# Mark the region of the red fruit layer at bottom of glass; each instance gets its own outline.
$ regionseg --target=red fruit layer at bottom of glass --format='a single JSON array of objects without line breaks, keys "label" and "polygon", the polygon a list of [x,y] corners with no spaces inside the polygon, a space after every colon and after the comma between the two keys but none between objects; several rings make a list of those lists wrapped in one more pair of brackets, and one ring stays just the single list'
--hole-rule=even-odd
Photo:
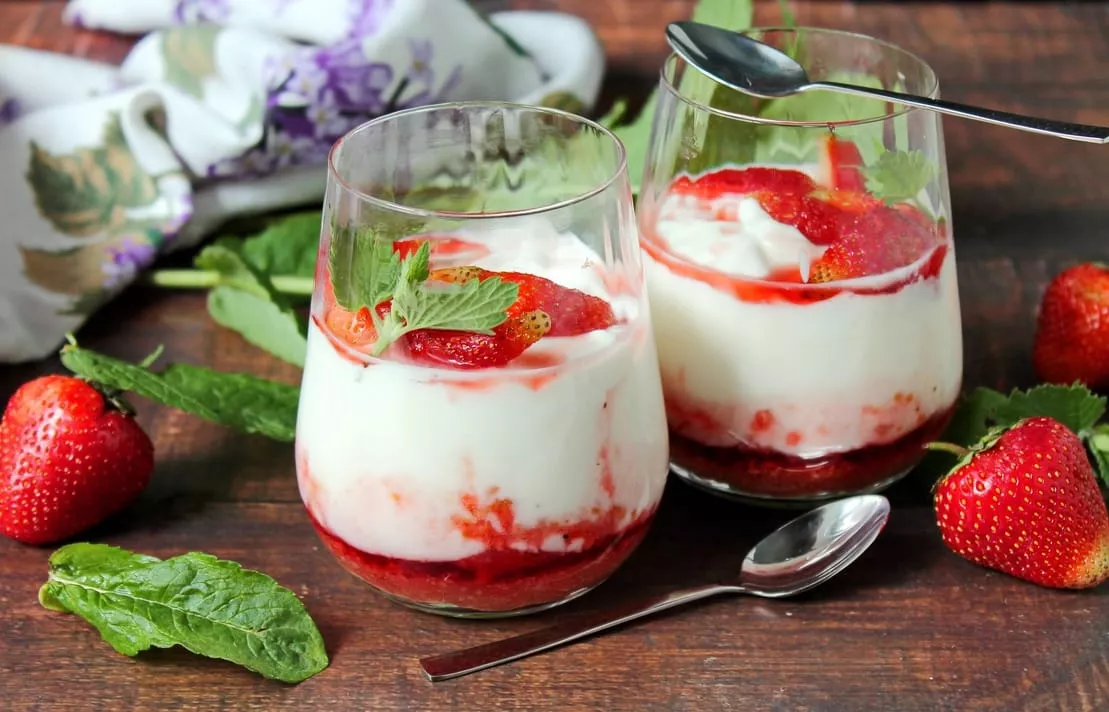
[{"label": "red fruit layer at bottom of glass", "polygon": [[309,515],[322,541],[349,572],[385,593],[410,602],[427,606],[447,606],[475,612],[508,612],[535,606],[557,603],[576,593],[600,584],[630,555],[646,534],[656,511],[651,510],[586,550],[565,552],[494,549],[455,561],[424,561],[394,558],[365,552],[346,543]]},{"label": "red fruit layer at bottom of glass", "polygon": [[953,405],[895,441],[815,458],[803,458],[769,450],[710,447],[670,432],[671,460],[677,466],[700,478],[725,485],[733,494],[755,498],[805,500],[864,492],[888,482],[905,473],[918,463],[925,453],[925,446],[941,436],[955,411]]}]

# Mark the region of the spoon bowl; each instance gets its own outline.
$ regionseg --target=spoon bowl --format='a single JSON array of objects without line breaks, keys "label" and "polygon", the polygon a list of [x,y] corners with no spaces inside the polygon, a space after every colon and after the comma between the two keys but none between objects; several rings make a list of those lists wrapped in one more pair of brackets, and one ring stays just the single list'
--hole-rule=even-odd
[{"label": "spoon bowl", "polygon": [[533,655],[652,614],[718,595],[744,593],[767,598],[781,598],[806,591],[828,580],[858,558],[875,540],[886,524],[890,510],[889,501],[879,495],[860,495],[825,504],[790,521],[767,536],[748,552],[742,564],[738,583],[721,583],[674,592],[642,601],[635,601],[614,609],[495,642],[422,659],[419,664],[432,682],[458,677]]},{"label": "spoon bowl", "polygon": [[1101,144],[1109,142],[1109,128],[1044,119],[882,89],[878,89],[832,81],[812,81],[803,66],[784,52],[745,35],[702,23],[687,21],[670,23],[665,36],[675,53],[699,71],[717,82],[740,92],[761,98],[779,98],[813,90],[822,90],[883,100],[983,122],[1066,139]]},{"label": "spoon bowl", "polygon": [[[889,501],[878,495],[863,495],[812,510],[787,523],[760,541],[746,556],[741,567],[740,582],[746,593],[771,598],[794,595],[818,586],[843,570],[868,548],[880,533],[889,517]],[[850,504],[837,507],[833,505],[845,503]]]}]

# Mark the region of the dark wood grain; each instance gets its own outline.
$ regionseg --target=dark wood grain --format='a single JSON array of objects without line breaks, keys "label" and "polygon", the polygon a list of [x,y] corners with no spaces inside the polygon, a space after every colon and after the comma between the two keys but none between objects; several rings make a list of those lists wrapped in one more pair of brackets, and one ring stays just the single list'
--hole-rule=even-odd
[{"label": "dark wood grain", "polygon": [[[859,564],[829,585],[801,599],[776,602],[727,600],[710,603],[517,664],[434,686],[420,677],[416,657],[489,640],[634,596],[730,576],[750,544],[783,516],[732,505],[671,483],[656,526],[626,567],[596,592],[560,611],[521,621],[466,623],[415,614],[386,603],[342,571],[320,547],[298,501],[290,446],[236,435],[169,410],[139,404],[141,422],[153,436],[160,459],[154,483],[138,504],[89,536],[161,556],[199,548],[266,571],[302,594],[332,648],[332,668],[297,687],[284,687],[229,666],[170,650],[129,659],[116,655],[81,621],[46,612],[35,603],[48,552],[0,541],[0,710],[277,710],[695,710],[930,711],[1099,710],[1109,708],[1109,589],[1077,594],[1043,590],[968,564],[943,549],[926,505],[927,483],[913,477],[891,490],[897,505],[887,530]],[[1027,357],[1038,299],[1052,273],[1080,259],[1109,259],[1109,160],[1097,149],[948,119],[946,127],[965,331],[966,383],[1006,387],[1029,384],[1034,379]],[[947,98],[1090,123],[1109,123],[1109,5],[1102,3],[857,3],[794,2],[799,22],[877,34],[920,54],[936,67]],[[79,335],[84,345],[134,359],[163,342],[170,357],[295,381],[296,371],[267,358],[208,320],[202,296],[134,288],[98,315]],[[687,16],[693,2],[682,0],[498,0],[479,3],[487,8],[562,9],[593,21],[611,59],[606,101],[620,94],[643,98],[666,51],[660,30],[666,21]],[[75,30],[60,24],[60,2],[0,2],[0,39],[114,61],[126,54],[127,39]],[[5,399],[21,380],[59,367],[50,360],[3,371],[0,393]],[[759,5],[760,21],[777,21],[775,3]]]}]

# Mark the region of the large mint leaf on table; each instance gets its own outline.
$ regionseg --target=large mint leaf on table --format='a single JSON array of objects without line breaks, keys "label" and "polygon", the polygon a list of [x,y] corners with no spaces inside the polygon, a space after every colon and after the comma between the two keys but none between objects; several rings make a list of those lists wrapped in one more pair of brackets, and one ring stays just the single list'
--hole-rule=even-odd
[{"label": "large mint leaf on table", "polygon": [[238,664],[269,678],[295,684],[327,668],[328,659],[321,634],[296,595],[266,575],[204,553],[194,552],[164,560],[101,544],[79,543],[63,547],[50,556],[48,581],[40,589],[39,600],[47,609],[73,613],[88,621],[115,650],[131,657],[146,649],[182,646],[193,653]]},{"label": "large mint leaf on table", "polygon": [[307,347],[307,325],[305,319],[295,312],[285,297],[276,290],[267,275],[247,262],[241,254],[229,245],[217,244],[204,248],[194,261],[197,268],[219,274],[223,283],[209,291],[207,302],[209,313],[216,322],[241,334],[245,340],[297,366],[303,366]]},{"label": "large mint leaf on table", "polygon": [[171,364],[160,372],[151,371],[144,365],[136,365],[70,344],[61,350],[61,362],[76,375],[110,389],[131,392],[161,404],[246,433],[262,435],[279,441],[290,442],[294,440],[299,391],[297,387],[241,373],[227,373],[187,364]]}]

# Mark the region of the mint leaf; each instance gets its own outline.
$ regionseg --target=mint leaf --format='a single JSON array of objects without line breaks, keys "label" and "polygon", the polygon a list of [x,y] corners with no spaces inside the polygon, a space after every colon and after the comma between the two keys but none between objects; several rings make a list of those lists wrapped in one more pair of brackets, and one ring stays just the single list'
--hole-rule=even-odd
[{"label": "mint leaf", "polygon": [[[833,123],[853,120],[865,117],[884,115],[886,108],[883,101],[829,92],[810,92],[767,101],[757,110],[761,118],[783,121],[818,123]],[[812,162],[819,158],[820,143],[814,140],[814,129],[800,129],[788,126],[760,126],[755,161],[770,163]],[[874,144],[881,145],[883,122],[847,127],[844,137],[854,141],[862,150]],[[827,76],[828,80],[882,89],[881,81],[876,77],[856,72],[835,72]]]},{"label": "mint leaf", "polygon": [[231,243],[209,245],[201,250],[194,259],[194,264],[198,269],[216,273],[220,278],[219,285],[250,292],[264,298],[270,298],[270,288],[264,277],[247,263]]},{"label": "mint leaf", "polygon": [[417,251],[405,259],[402,265],[396,290],[392,297],[391,310],[381,325],[372,353],[379,356],[391,344],[408,332],[424,329],[452,330],[489,334],[507,319],[506,310],[515,303],[519,292],[518,285],[495,277],[471,280],[461,284],[425,283],[429,274],[430,244],[425,242]]},{"label": "mint leaf", "polygon": [[[321,215],[319,209],[307,212],[295,213],[280,218],[256,235],[235,241],[241,244],[241,254],[248,263],[257,270],[268,275],[311,277],[315,275],[321,227]],[[215,244],[224,244],[225,238]]]},{"label": "mint leaf", "polygon": [[59,549],[50,556],[48,579],[40,590],[39,598],[50,610],[66,610],[88,621],[116,651],[131,657],[148,648],[167,648],[179,645],[198,655],[231,661],[268,678],[296,684],[324,670],[329,663],[321,634],[296,595],[263,573],[244,569],[239,564],[196,551],[164,560],[101,544],[75,543]]},{"label": "mint leaf", "polygon": [[60,355],[63,365],[78,376],[112,390],[129,391],[161,404],[246,433],[259,434],[279,441],[290,442],[294,440],[299,391],[297,387],[241,373],[225,373],[187,364],[171,364],[160,373],[71,344],[63,347]]},{"label": "mint leaf", "polygon": [[228,244],[216,244],[204,248],[194,260],[198,268],[220,274],[225,283],[209,292],[207,305],[210,315],[220,325],[240,333],[245,340],[294,365],[303,367],[307,345],[307,323],[292,308],[285,297],[276,290],[266,275],[247,262],[242,255]]},{"label": "mint leaf", "polygon": [[363,229],[332,227],[332,241],[329,253],[330,268],[333,288],[337,302],[346,310],[355,311],[365,306],[370,308],[372,316],[376,319],[374,308],[390,297],[395,289],[400,272],[400,258],[393,249],[392,240],[382,236],[373,226]]},{"label": "mint leaf", "polygon": [[219,286],[209,292],[207,302],[209,314],[219,325],[237,332],[246,340],[283,360],[299,367],[303,367],[307,348],[306,322],[289,307],[280,305],[277,301],[259,296],[253,293],[224,286]]},{"label": "mint leaf", "polygon": [[657,105],[657,93],[653,91],[639,113],[633,121],[627,121],[627,106],[624,100],[617,100],[608,114],[600,119],[600,123],[610,129],[625,146],[628,176],[634,194],[638,195],[647,160],[654,113]]},{"label": "mint leaf", "polygon": [[405,322],[405,332],[423,329],[457,330],[491,335],[493,329],[505,321],[506,311],[515,302],[518,295],[518,285],[503,281],[498,276],[485,279],[470,281],[460,285],[424,286],[415,289],[398,292],[393,308]]},{"label": "mint leaf", "polygon": [[[305,297],[312,293],[320,234],[320,216],[318,210],[279,217],[259,233],[250,237],[225,236],[216,240],[213,245],[236,254],[256,272],[266,276],[272,288],[280,293]],[[242,288],[243,284],[239,280],[243,273],[236,269],[218,269],[224,263],[217,261],[212,270],[205,266],[204,258],[199,256],[194,269],[160,269],[149,272],[144,278],[146,282],[166,288],[206,289],[226,285]],[[248,284],[254,280],[247,277]]]},{"label": "mint leaf", "polygon": [[932,178],[935,169],[921,150],[912,150],[908,151],[884,151],[875,163],[863,168],[868,190],[888,204],[916,199]]}]

